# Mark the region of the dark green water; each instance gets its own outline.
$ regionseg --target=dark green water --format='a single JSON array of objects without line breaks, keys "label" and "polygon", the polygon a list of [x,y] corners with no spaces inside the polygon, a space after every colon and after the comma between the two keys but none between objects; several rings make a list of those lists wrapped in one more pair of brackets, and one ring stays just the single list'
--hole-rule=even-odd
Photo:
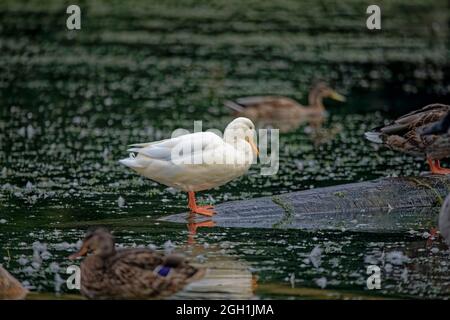
[{"label": "dark green water", "polygon": [[[444,1],[382,1],[383,30],[374,34],[365,28],[365,1],[352,0],[342,3],[335,1],[247,1],[216,1],[152,2],[82,1],[82,30],[68,32],[65,27],[65,6],[59,1],[39,2],[1,1],[0,9],[0,262],[15,276],[35,291],[73,293],[58,284],[70,262],[66,259],[89,226],[101,224],[111,227],[121,245],[168,247],[167,241],[179,249],[186,245],[188,238],[187,226],[157,222],[158,217],[186,210],[186,196],[139,176],[118,164],[117,160],[126,157],[127,144],[167,138],[175,128],[193,129],[193,120],[203,120],[205,127],[223,129],[232,118],[222,106],[222,100],[248,95],[265,94],[287,95],[304,103],[311,81],[324,78],[349,99],[344,105],[326,101],[330,115],[324,127],[334,133],[318,144],[314,142],[305,125],[280,137],[280,170],[276,176],[260,176],[258,166],[253,167],[248,175],[217,189],[200,193],[203,202],[217,203],[394,175],[417,175],[426,169],[422,160],[374,147],[363,139],[364,132],[390,118],[428,103],[449,101],[448,4]],[[239,261],[257,278],[260,286],[254,294],[260,297],[280,297],[274,287],[299,287],[318,288],[325,283],[328,290],[387,297],[448,298],[450,293],[449,250],[440,242],[428,243],[423,233],[436,224],[437,212],[423,212],[431,218],[413,228],[387,233],[367,233],[361,232],[200,228],[195,240],[202,253],[193,250],[193,258],[202,262],[218,255],[229,261]],[[373,292],[366,289],[366,267],[371,264],[381,265],[383,272],[382,290]],[[37,242],[47,245],[47,253],[33,258],[33,248],[41,247]],[[321,249],[320,262],[311,252],[316,246]],[[291,291],[285,297],[300,297]],[[126,201],[119,207],[119,196]]]}]

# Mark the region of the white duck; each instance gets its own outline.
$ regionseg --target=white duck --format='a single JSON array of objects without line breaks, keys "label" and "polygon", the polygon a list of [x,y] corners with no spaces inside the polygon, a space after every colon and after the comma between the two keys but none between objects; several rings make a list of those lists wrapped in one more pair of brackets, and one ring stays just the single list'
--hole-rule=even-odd
[{"label": "white duck", "polygon": [[136,152],[137,156],[131,153],[129,158],[123,159],[119,162],[133,169],[138,173],[157,182],[183,191],[188,192],[188,206],[193,213],[210,216],[215,213],[212,206],[197,206],[195,198],[195,192],[210,189],[224,184],[246,173],[258,154],[258,150],[255,141],[255,127],[251,120],[241,117],[230,122],[225,130],[223,138],[211,132],[198,132],[160,141],[131,145],[129,152]]}]

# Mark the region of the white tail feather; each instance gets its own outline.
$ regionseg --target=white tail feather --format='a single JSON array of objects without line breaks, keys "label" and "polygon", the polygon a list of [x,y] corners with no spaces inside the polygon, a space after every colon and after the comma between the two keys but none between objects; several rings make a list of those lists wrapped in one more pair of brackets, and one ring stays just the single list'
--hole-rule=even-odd
[{"label": "white tail feather", "polygon": [[142,143],[130,144],[129,147],[145,147],[151,144],[152,144],[152,142],[148,142],[146,143]]},{"label": "white tail feather", "polygon": [[119,164],[120,163],[128,167],[136,169],[137,168],[145,168],[145,165],[144,165],[137,160],[138,159],[132,158],[127,158],[119,160]]},{"label": "white tail feather", "polygon": [[381,137],[381,133],[377,132],[366,132],[365,134],[365,138],[370,141],[374,143],[382,144],[383,142],[382,138]]}]

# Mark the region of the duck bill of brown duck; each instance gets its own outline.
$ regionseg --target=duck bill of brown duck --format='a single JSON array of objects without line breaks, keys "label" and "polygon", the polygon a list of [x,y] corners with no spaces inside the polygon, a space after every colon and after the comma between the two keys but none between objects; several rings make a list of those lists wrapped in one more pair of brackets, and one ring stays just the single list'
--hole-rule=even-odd
[{"label": "duck bill of brown duck", "polygon": [[87,255],[88,251],[88,250],[87,246],[83,245],[78,252],[77,252],[73,254],[68,257],[70,260],[74,260],[80,257]]}]

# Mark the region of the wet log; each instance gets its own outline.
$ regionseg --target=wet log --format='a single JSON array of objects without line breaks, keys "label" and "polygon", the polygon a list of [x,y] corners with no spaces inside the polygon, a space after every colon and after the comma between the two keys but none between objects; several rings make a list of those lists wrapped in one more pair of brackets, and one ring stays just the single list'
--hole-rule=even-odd
[{"label": "wet log", "polygon": [[383,178],[371,181],[361,182],[307,190],[266,197],[224,203],[216,206],[217,214],[211,218],[199,216],[193,217],[188,213],[177,214],[161,218],[162,221],[185,223],[189,223],[211,220],[219,227],[264,228],[325,229],[372,231],[397,231],[401,229],[415,229],[435,224],[438,212],[445,198],[450,193],[450,175],[429,175],[417,177],[397,177]]}]

